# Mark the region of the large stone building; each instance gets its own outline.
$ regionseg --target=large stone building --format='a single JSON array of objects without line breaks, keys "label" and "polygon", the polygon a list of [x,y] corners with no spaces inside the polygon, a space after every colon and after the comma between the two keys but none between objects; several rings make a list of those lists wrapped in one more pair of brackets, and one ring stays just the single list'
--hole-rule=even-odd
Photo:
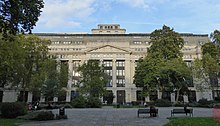
[{"label": "large stone building", "polygon": [[[133,77],[135,73],[135,69],[138,59],[143,57],[147,54],[147,50],[150,46],[150,33],[126,33],[125,29],[120,28],[120,25],[116,24],[100,24],[97,29],[92,29],[92,33],[36,33],[39,37],[51,40],[52,44],[49,46],[50,50],[49,51],[50,55],[56,56],[58,61],[62,63],[68,63],[69,71],[70,75],[69,80],[67,86],[68,91],[66,97],[66,101],[70,101],[75,96],[76,92],[75,85],[80,75],[76,70],[78,66],[82,64],[86,61],[90,59],[97,59],[101,61],[104,65],[105,71],[109,75],[109,82],[110,83],[106,84],[107,90],[112,91],[115,97],[113,101],[115,103],[126,103],[134,101],[137,101],[142,99],[140,95],[141,89],[136,87],[133,83]],[[185,43],[182,51],[184,54],[183,58],[189,65],[191,61],[197,58],[201,58],[201,45],[204,43],[209,41],[208,34],[202,34],[180,33]],[[196,91],[196,89],[193,85],[189,88],[191,92],[186,96],[185,100],[197,101],[202,98],[213,99],[212,92],[208,91],[202,92]],[[27,100],[31,101],[32,94],[30,92]],[[3,97],[3,101],[7,101],[7,97],[5,94]],[[152,96],[145,98],[146,101],[150,100]],[[171,100],[173,99],[171,94],[167,93]],[[40,101],[45,101],[42,97]],[[7,91],[4,93],[7,94]],[[55,101],[57,100],[55,97]]]}]

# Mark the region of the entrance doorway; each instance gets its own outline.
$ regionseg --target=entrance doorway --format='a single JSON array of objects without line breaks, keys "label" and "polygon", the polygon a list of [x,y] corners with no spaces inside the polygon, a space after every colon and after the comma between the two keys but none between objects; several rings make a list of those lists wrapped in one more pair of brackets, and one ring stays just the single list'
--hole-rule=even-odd
[{"label": "entrance doorway", "polygon": [[118,90],[117,93],[117,103],[120,104],[124,104],[125,102],[125,90]]}]

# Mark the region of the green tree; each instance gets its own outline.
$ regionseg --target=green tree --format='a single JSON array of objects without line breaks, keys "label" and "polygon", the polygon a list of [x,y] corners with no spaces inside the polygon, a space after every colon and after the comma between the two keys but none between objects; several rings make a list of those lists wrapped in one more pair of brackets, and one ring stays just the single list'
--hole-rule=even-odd
[{"label": "green tree", "polygon": [[165,84],[164,84],[160,86],[165,86],[162,88],[162,92],[166,90],[163,89],[168,88],[168,90],[172,92],[174,91],[178,92],[176,94],[176,102],[178,102],[180,93],[180,91],[185,92],[189,91],[188,90],[188,87],[192,78],[192,74],[191,76],[192,71],[191,70],[182,59],[179,58],[177,59],[178,58],[167,61],[165,65],[160,70],[162,74],[160,74],[160,75],[164,76],[160,78],[165,79]]},{"label": "green tree", "polygon": [[215,30],[214,32],[210,34],[211,39],[213,43],[218,44],[216,45],[220,46],[220,31],[219,30]]},{"label": "green tree", "polygon": [[[21,44],[20,47],[20,52],[19,57],[21,58],[16,57],[16,64],[15,64],[13,69],[14,75],[13,75],[16,79],[13,84],[13,86],[17,86],[18,87],[22,90],[25,91],[30,88],[30,87],[32,84],[32,79],[35,79],[36,76],[38,76],[42,69],[43,62],[48,59],[48,46],[50,43],[50,41],[41,39],[35,36],[32,35],[28,36],[20,35],[15,39]],[[24,99],[24,95],[23,93],[23,97]]]},{"label": "green tree", "polygon": [[[41,90],[40,90],[45,97],[47,98],[46,101],[52,100],[53,97],[65,97],[63,96],[66,92],[65,89],[67,85],[68,79],[68,66],[65,64],[58,64],[55,59],[48,59],[46,63],[45,61],[44,68],[44,70],[42,72],[43,76],[42,81],[43,81],[43,85],[41,85]],[[58,70],[58,65],[62,65],[60,67],[60,70]]]},{"label": "green tree", "polygon": [[0,34],[2,31],[4,35],[11,34],[15,35],[16,33],[20,32],[25,33],[23,32],[27,32],[31,33],[32,30],[38,20],[39,15],[40,17],[41,10],[44,6],[44,4],[43,0],[1,0],[0,3]]},{"label": "green tree", "polygon": [[106,88],[105,88],[107,81],[107,77],[105,73],[104,72],[103,66],[100,65],[100,61],[96,60],[89,60],[77,69],[80,71],[82,76],[82,80],[80,82],[78,86],[79,88],[79,92],[83,94],[88,95],[91,97],[101,97],[106,92]]},{"label": "green tree", "polygon": [[197,88],[201,90],[205,87],[209,89],[213,89],[213,87],[216,87],[218,83],[218,75],[220,71],[219,61],[220,51],[218,45],[217,45],[212,42],[207,42],[209,43],[205,43],[202,47],[202,58],[200,61],[199,59],[195,60],[194,64],[193,65],[193,69],[195,80],[196,78],[199,83],[200,81],[200,85],[197,85]]},{"label": "green tree", "polygon": [[[177,86],[180,91],[180,87],[184,87],[185,83],[179,83],[177,82],[181,80],[179,79],[173,79],[173,78],[178,76],[171,76],[175,73],[179,73],[178,78],[183,78],[184,73],[180,73],[185,71],[176,68],[180,67],[179,66],[175,67],[176,69],[172,69],[172,65],[177,65],[176,63],[180,63],[179,65],[182,65],[187,72],[188,72],[188,68],[185,65],[182,60],[182,52],[180,51],[183,46],[184,46],[184,42],[180,35],[172,29],[167,26],[164,25],[161,29],[153,31],[150,35],[150,39],[151,46],[148,50],[147,56],[143,59],[139,60],[135,73],[134,79],[134,83],[137,86],[143,87],[144,94],[148,95],[153,91],[158,90],[162,91],[162,98],[163,96],[163,92],[168,89],[166,88],[171,88],[171,86],[177,88]],[[170,84],[172,81],[173,85]]]},{"label": "green tree", "polygon": [[161,58],[167,60],[174,58],[182,58],[182,52],[180,51],[184,45],[184,41],[179,34],[169,27],[165,25],[161,29],[153,31],[150,35],[150,43],[152,44],[148,51],[148,55],[154,58]]},{"label": "green tree", "polygon": [[15,42],[15,40],[13,41],[4,40],[1,38],[3,38],[1,34],[0,36],[0,87],[4,87],[8,84],[13,82],[17,78],[14,78],[14,72],[15,66],[17,66],[19,62],[15,59],[20,59],[21,57],[20,53],[21,55],[22,49],[19,47],[21,47],[21,43]]}]

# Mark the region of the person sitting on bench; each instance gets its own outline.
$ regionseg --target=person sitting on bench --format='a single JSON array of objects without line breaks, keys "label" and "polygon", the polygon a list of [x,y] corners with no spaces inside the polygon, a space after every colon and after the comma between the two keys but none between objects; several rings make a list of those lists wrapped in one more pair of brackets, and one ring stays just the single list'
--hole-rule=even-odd
[{"label": "person sitting on bench", "polygon": [[188,109],[188,105],[186,103],[184,106],[184,110],[187,116],[187,113],[190,113],[190,109]]},{"label": "person sitting on bench", "polygon": [[152,117],[156,117],[157,116],[156,113],[157,115],[156,109],[152,104],[150,107],[150,116]]}]

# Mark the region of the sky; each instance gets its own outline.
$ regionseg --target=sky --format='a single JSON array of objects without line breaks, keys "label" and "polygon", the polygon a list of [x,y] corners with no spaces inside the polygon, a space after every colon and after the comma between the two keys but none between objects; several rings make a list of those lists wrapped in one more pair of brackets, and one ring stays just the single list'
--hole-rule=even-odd
[{"label": "sky", "polygon": [[91,28],[97,28],[97,24],[120,24],[121,28],[126,29],[126,33],[150,33],[157,29],[161,29],[164,24],[174,29],[174,31],[181,33],[208,34],[209,34],[215,30],[220,30],[220,0],[44,0],[45,4],[38,22],[34,28],[33,32],[36,33],[40,32],[41,33],[49,32],[56,33],[65,33],[80,32],[91,33]]}]

